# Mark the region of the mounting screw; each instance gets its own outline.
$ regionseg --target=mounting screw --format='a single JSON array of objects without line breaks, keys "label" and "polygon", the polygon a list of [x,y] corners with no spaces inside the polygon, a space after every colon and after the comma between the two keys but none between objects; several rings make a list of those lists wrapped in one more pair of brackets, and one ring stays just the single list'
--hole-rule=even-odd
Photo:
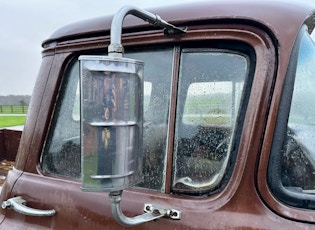
[{"label": "mounting screw", "polygon": [[170,209],[169,211],[168,209],[168,214],[169,218],[176,220],[182,219],[181,218],[181,211],[176,210],[174,209]]},{"label": "mounting screw", "polygon": [[178,213],[173,211],[170,211],[170,215],[169,213],[170,217],[177,217],[178,215]]},{"label": "mounting screw", "polygon": [[150,205],[146,205],[145,208],[146,211],[150,212],[152,208],[152,206]]}]

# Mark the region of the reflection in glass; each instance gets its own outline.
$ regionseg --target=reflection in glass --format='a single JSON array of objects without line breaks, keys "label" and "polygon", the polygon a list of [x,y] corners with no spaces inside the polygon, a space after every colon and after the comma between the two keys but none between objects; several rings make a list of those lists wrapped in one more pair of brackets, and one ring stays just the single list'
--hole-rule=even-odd
[{"label": "reflection in glass", "polygon": [[282,181],[284,186],[288,188],[298,188],[306,193],[312,192],[311,193],[315,194],[315,122],[315,106],[314,102],[315,94],[315,67],[314,63],[315,59],[315,43],[306,31],[302,37],[298,59],[298,63],[296,71],[296,75],[288,123],[288,129],[286,141],[284,148],[284,155],[282,165]]},{"label": "reflection in glass", "polygon": [[243,90],[243,85],[247,72],[247,60],[244,56],[234,53],[227,53],[219,51],[209,50],[184,50],[181,57],[179,81],[179,90],[177,104],[175,139],[175,153],[174,160],[175,166],[172,191],[176,192],[194,194],[206,193],[216,188],[220,183],[225,173],[230,154],[230,144],[237,116]]},{"label": "reflection in glass", "polygon": [[142,182],[136,186],[164,192],[165,186],[166,157],[168,132],[169,110],[171,90],[172,71],[173,61],[173,49],[166,49],[164,50],[160,50],[140,52],[132,52],[126,53],[126,57],[145,61],[144,72],[144,107],[143,148],[143,175]]}]

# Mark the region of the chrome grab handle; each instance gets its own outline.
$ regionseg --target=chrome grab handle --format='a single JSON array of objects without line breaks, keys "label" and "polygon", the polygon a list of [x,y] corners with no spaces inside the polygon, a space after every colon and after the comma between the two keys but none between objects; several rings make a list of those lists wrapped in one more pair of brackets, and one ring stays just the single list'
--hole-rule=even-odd
[{"label": "chrome grab handle", "polygon": [[54,209],[50,210],[42,210],[31,208],[26,206],[26,201],[20,196],[16,197],[14,197],[2,202],[2,205],[1,205],[3,209],[10,208],[17,212],[25,215],[34,216],[52,216],[56,214],[56,212]]}]

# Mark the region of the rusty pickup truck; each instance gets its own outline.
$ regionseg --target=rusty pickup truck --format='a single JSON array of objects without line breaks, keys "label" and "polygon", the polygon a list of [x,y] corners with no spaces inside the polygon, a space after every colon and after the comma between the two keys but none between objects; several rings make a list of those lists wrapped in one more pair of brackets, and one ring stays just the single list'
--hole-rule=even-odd
[{"label": "rusty pickup truck", "polygon": [[34,89],[13,169],[9,171],[1,191],[0,229],[249,229],[315,229],[315,32],[315,3],[311,1],[230,1],[202,2],[144,10],[131,6],[124,7],[115,14],[72,24],[59,29],[43,42],[42,63]]}]

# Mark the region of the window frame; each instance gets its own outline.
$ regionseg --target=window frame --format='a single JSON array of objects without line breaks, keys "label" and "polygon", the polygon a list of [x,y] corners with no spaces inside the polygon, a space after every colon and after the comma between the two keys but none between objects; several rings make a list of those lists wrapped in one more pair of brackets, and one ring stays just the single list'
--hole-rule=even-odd
[{"label": "window frame", "polygon": [[[228,161],[228,166],[225,168],[223,177],[217,185],[213,189],[203,190],[199,192],[180,192],[172,188],[175,176],[174,175],[176,166],[174,156],[175,158],[177,152],[175,143],[176,129],[176,125],[179,123],[183,123],[183,118],[186,100],[189,87],[185,88],[185,97],[181,98],[184,102],[180,107],[180,116],[177,121],[176,117],[178,106],[175,102],[175,111],[173,117],[174,121],[172,127],[174,136],[171,143],[175,147],[167,154],[172,156],[172,166],[169,166],[172,171],[172,177],[168,183],[171,187],[169,193],[173,193],[183,195],[204,197],[211,196],[214,194],[220,193],[227,185],[231,177],[234,170],[240,144],[240,141],[246,112],[254,78],[256,63],[256,55],[254,49],[247,44],[239,41],[219,41],[219,47],[214,44],[211,46],[207,46],[199,43],[195,46],[189,45],[191,46],[183,45],[178,48],[178,64],[176,88],[176,98],[171,98],[171,100],[178,100],[179,94],[178,92],[180,87],[178,79],[180,74],[180,58],[187,50],[190,53],[200,52],[201,53],[215,51],[213,52],[232,53],[244,57],[246,60],[247,68],[243,83],[244,83],[239,105],[238,112],[234,118],[235,119],[234,124],[231,130],[231,134],[229,145],[230,149],[230,158]],[[192,124],[186,124],[186,126],[190,126]],[[193,81],[189,82],[193,84]]]},{"label": "window frame", "polygon": [[[248,170],[252,171],[252,164],[247,164],[245,159],[250,158],[250,161],[256,161],[256,154],[251,154],[259,150],[259,140],[250,136],[250,131],[254,126],[256,130],[256,136],[260,137],[263,133],[263,128],[265,124],[255,122],[264,120],[267,114],[270,98],[275,77],[274,73],[276,66],[276,56],[275,56],[277,44],[274,39],[273,35],[252,25],[242,24],[227,25],[223,28],[217,28],[215,24],[210,27],[208,25],[200,26],[192,26],[186,38],[177,40],[171,40],[163,35],[157,34],[148,34],[146,41],[149,41],[148,46],[153,43],[151,41],[156,40],[159,46],[176,42],[202,42],[207,43],[210,41],[232,41],[243,42],[252,48],[257,56],[257,62],[260,63],[255,71],[255,75],[253,85],[255,92],[250,94],[249,107],[246,112],[244,126],[241,135],[240,147],[235,166],[230,181],[223,191],[206,199],[200,199],[196,200],[199,207],[209,208],[214,207],[219,208],[226,204],[237,190],[241,183],[247,180],[253,174],[243,174],[244,170]],[[67,64],[64,64],[65,58],[69,61],[77,52],[82,46],[78,48],[75,40],[73,46],[66,45],[58,48],[58,53],[56,57],[62,68],[55,68],[51,75],[51,79],[53,79],[53,74],[58,74],[58,79],[55,90],[58,91]],[[108,40],[104,43],[103,38],[98,38],[87,41],[85,48],[84,54],[89,54],[99,52],[100,43],[107,45]],[[31,155],[26,168],[28,172],[43,174],[38,166],[38,160],[42,151],[42,145],[44,141],[38,149],[38,155],[35,156]],[[47,134],[49,124],[53,114],[51,111],[45,120],[48,126],[37,126],[36,133],[40,134],[44,133]],[[141,192],[143,199],[148,198],[153,194],[161,199],[166,199],[165,194],[158,193],[151,191]],[[123,41],[126,47],[135,45],[139,43],[136,36],[133,39],[127,36]],[[55,94],[49,95],[49,101],[52,101],[51,106],[54,107],[57,96],[57,91]],[[187,198],[186,201],[178,205],[186,207],[193,203]],[[173,99],[170,112],[175,112],[175,108],[176,100]],[[173,73],[178,72],[178,63],[174,65]],[[165,173],[167,178],[171,178],[171,173],[169,170]],[[124,193],[132,194],[134,189],[129,189]],[[168,145],[168,151],[172,151],[174,145]],[[176,92],[176,86],[172,86],[172,93]],[[171,130],[169,139],[174,138]],[[172,163],[172,159],[168,159],[168,165]],[[76,186],[80,188],[80,183],[76,181]],[[248,192],[254,191],[250,185]],[[52,175],[43,175],[48,177],[55,178]],[[171,189],[166,186],[166,192]],[[262,103],[257,105],[257,100]],[[64,178],[57,178],[63,181]],[[175,121],[170,121],[171,125]],[[250,155],[248,149],[251,149]],[[68,178],[65,182],[69,182]],[[143,37],[142,32],[140,37]],[[177,79],[174,79],[175,84]]]},{"label": "window frame", "polygon": [[[170,149],[170,146],[174,146],[175,137],[174,139],[176,122],[176,113],[172,113],[172,106],[176,111],[177,105],[177,98],[178,83],[180,58],[183,50],[201,50],[202,52],[209,51],[219,51],[225,53],[237,54],[244,57],[247,61],[247,70],[244,81],[243,91],[241,96],[238,114],[235,118],[236,121],[232,131],[231,129],[231,140],[230,145],[233,150],[230,154],[229,165],[226,169],[223,177],[218,186],[209,192],[201,192],[199,195],[207,196],[222,191],[227,184],[233,172],[236,160],[241,134],[250,93],[255,71],[256,59],[255,53],[251,46],[245,43],[238,41],[221,41],[221,40],[205,47],[205,44],[199,44],[193,45],[193,48],[184,44],[180,46],[170,46],[169,48],[174,51],[173,56],[173,72],[171,82],[171,95],[177,95],[170,98],[170,101],[168,117],[169,122],[168,125],[168,136],[166,140],[166,165],[164,166],[169,173],[164,178],[164,187],[160,192],[168,194],[173,192],[172,188],[173,174],[175,169],[173,164],[174,160],[174,155],[175,149]],[[75,65],[74,60],[77,58],[73,58],[72,61],[65,72],[65,76],[70,73]],[[64,93],[58,97],[56,108],[61,107],[61,101],[64,96]],[[50,174],[53,176],[68,179],[76,179],[64,175],[54,174]],[[56,122],[57,118],[54,115],[52,125]],[[63,79],[63,82],[71,81],[71,79]],[[142,50],[155,50],[150,47]],[[73,122],[80,122],[74,119],[73,118]],[[49,175],[50,173],[45,172],[44,174]],[[49,132],[48,137],[53,133]],[[149,188],[140,188],[144,190]],[[219,43],[220,47],[216,47]],[[62,85],[62,89],[66,86]],[[40,163],[43,167],[43,162]],[[75,101],[74,98],[70,100]]]},{"label": "window frame", "polygon": [[[74,79],[70,77],[72,72],[76,72],[73,68],[76,64],[78,68],[78,74],[79,72],[79,64],[77,60],[76,56],[72,56],[68,61],[66,66],[64,69],[63,75],[57,97],[56,96],[56,101],[51,119],[47,133],[46,140],[43,146],[42,151],[40,155],[39,166],[41,168],[38,168],[42,174],[46,176],[48,175],[54,177],[61,178],[69,180],[81,181],[80,177],[76,177],[57,174],[50,173],[44,170],[44,163],[43,161],[45,157],[46,150],[50,145],[52,141],[52,137],[54,134],[54,129],[59,117],[58,116],[59,112],[65,105],[60,101],[63,101],[67,94],[71,94],[75,96],[67,99],[70,103],[72,107],[70,108],[71,113],[64,114],[65,119],[70,120],[73,125],[78,125],[79,129],[78,131],[80,134],[80,118],[76,119],[73,115],[76,97],[77,87],[72,86],[71,83],[73,83]],[[71,89],[70,93],[65,91],[70,84]],[[78,137],[80,143],[80,135],[76,137]],[[75,86],[79,86],[79,83]],[[80,163],[81,165],[81,160]]]}]

